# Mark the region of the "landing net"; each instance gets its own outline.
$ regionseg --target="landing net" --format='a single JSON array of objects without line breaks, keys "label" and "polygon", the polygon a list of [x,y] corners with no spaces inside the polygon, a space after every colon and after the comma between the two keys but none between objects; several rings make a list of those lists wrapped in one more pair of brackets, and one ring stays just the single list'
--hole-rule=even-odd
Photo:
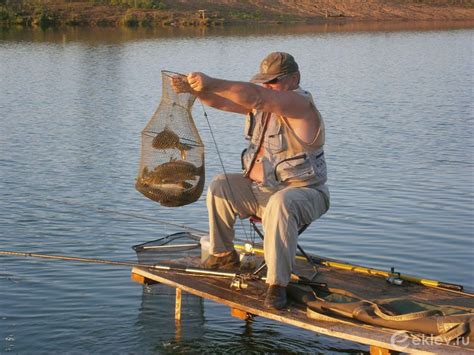
[{"label": "landing net", "polygon": [[179,232],[151,241],[141,244],[133,246],[140,264],[153,264],[176,259],[184,259],[199,256],[201,252],[199,238],[187,232]]}]

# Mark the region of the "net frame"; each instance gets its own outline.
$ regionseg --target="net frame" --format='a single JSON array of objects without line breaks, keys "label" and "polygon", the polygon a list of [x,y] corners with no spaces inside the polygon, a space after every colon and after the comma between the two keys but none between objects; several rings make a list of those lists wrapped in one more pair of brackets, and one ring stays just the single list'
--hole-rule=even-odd
[{"label": "net frame", "polygon": [[165,236],[158,239],[132,246],[132,248],[136,253],[139,264],[151,264],[166,260],[173,260],[173,259],[199,255],[201,251],[201,245],[199,239],[195,236],[188,232],[178,232]]}]

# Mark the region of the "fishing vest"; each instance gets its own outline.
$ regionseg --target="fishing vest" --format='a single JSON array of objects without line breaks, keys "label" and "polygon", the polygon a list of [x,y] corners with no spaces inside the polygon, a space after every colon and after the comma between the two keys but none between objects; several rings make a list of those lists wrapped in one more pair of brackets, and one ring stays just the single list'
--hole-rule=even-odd
[{"label": "fishing vest", "polygon": [[317,114],[320,124],[320,128],[313,142],[307,143],[301,140],[289,125],[286,118],[275,114],[258,111],[253,111],[246,116],[245,137],[249,142],[249,146],[242,152],[241,161],[244,176],[248,176],[257,158],[258,152],[262,146],[264,156],[258,157],[262,160],[263,176],[262,186],[274,188],[289,186],[299,187],[304,186],[321,186],[327,181],[327,171],[323,147],[325,139],[325,130],[323,120],[315,105],[310,93],[299,88],[294,91],[302,95],[311,103]]}]

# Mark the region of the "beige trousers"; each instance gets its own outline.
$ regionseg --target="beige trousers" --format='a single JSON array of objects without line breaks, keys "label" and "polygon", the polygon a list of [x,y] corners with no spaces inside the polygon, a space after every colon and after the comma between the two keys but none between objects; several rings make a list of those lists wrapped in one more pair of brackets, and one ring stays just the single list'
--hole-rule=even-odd
[{"label": "beige trousers", "polygon": [[237,216],[241,218],[247,218],[254,215],[262,219],[262,223],[264,234],[264,255],[267,266],[267,283],[286,286],[289,282],[296,254],[298,233],[300,227],[317,219],[329,209],[329,192],[326,186],[311,187],[288,187],[281,189],[266,189],[240,174],[227,174],[227,179],[223,173],[215,177],[209,187],[207,195],[207,206],[209,215],[210,253],[215,254],[233,250],[234,226]]}]

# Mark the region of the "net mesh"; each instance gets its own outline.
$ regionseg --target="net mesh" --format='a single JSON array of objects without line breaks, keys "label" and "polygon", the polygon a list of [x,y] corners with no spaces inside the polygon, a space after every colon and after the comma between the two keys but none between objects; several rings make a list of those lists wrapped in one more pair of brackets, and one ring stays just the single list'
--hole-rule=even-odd
[{"label": "net mesh", "polygon": [[159,106],[143,130],[141,136],[141,155],[139,171],[135,186],[137,190],[147,197],[168,207],[176,207],[192,203],[199,199],[202,193],[205,179],[204,162],[204,146],[199,135],[191,114],[191,110],[196,97],[188,93],[176,93],[172,87],[172,77],[180,74],[162,70],[162,96]]},{"label": "net mesh", "polygon": [[199,256],[201,252],[199,239],[193,235],[187,232],[178,232],[152,241],[137,245],[132,247],[136,252],[139,263],[151,265],[178,259],[182,262],[191,261],[193,257]]}]

